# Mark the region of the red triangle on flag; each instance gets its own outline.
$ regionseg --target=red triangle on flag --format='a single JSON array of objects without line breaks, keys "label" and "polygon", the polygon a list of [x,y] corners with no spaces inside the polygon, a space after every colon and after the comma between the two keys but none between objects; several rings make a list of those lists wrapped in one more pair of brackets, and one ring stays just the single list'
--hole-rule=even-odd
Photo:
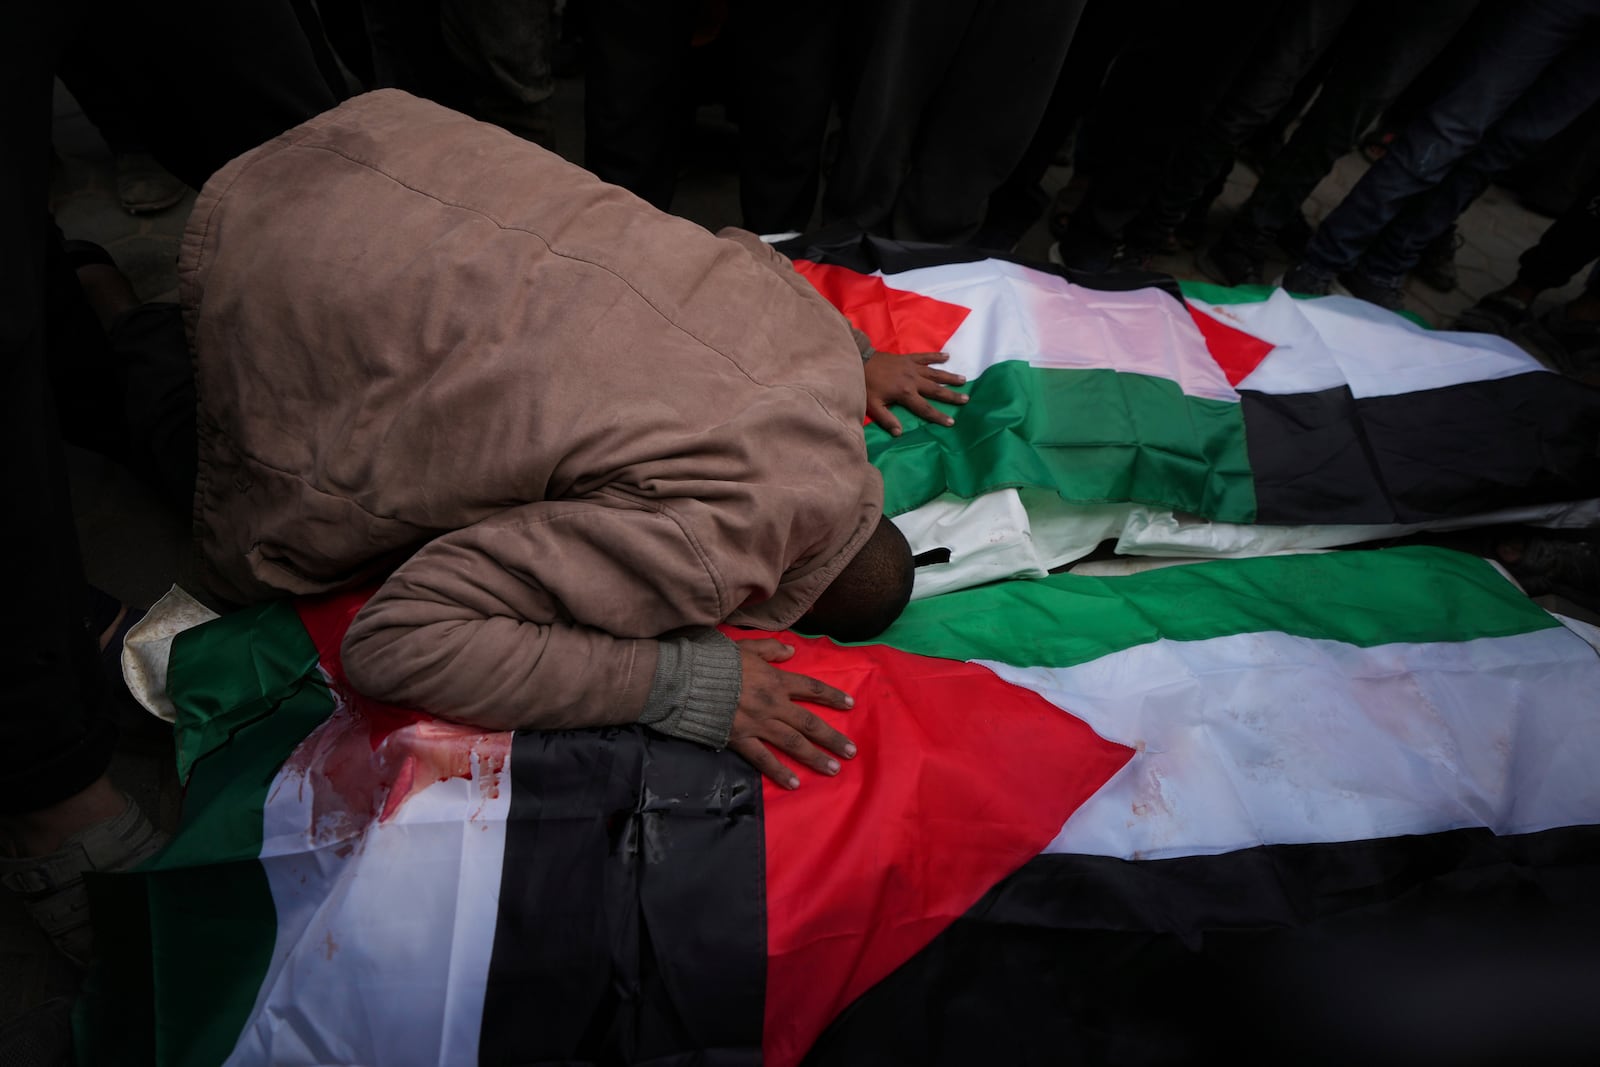
[{"label": "red triangle on flag", "polygon": [[1222,369],[1230,385],[1236,386],[1253,371],[1274,348],[1273,344],[1219,320],[1197,309],[1186,301],[1185,305],[1199,330],[1213,358]]},{"label": "red triangle on flag", "polygon": [[906,354],[940,351],[970,313],[971,309],[886,285],[880,276],[862,274],[840,266],[797,260],[794,264],[797,271],[803,276],[858,329],[867,334],[874,348],[880,352]]},{"label": "red triangle on flag", "polygon": [[[770,1067],[798,1064],[827,1025],[848,1004],[915,954],[1005,877],[1041,852],[1071,814],[1132,757],[1132,749],[1100,738],[1088,725],[1031,691],[1012,685],[979,665],[916,655],[881,645],[852,647],[782,634],[797,651],[781,668],[817,678],[854,696],[854,710],[813,709],[854,740],[860,752],[832,779],[801,769],[802,786],[792,792],[763,780],[767,883],[768,965],[762,1059]],[[729,629],[735,639],[769,635]]]}]

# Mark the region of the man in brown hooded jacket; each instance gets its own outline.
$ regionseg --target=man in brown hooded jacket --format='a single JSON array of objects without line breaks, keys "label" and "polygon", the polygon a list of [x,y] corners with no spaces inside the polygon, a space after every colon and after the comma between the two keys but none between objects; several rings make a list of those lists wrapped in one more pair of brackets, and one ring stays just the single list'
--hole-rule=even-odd
[{"label": "man in brown hooded jacket", "polygon": [[183,303],[199,379],[197,537],[217,593],[238,601],[314,593],[388,575],[348,631],[343,658],[352,682],[372,696],[491,728],[574,727],[640,721],[664,733],[735,750],[785,786],[799,783],[767,745],[828,774],[855,746],[795,700],[848,708],[846,694],[771,665],[789,654],[776,640],[733,643],[711,628],[724,622],[775,630],[795,624],[858,640],[887,627],[910,596],[910,552],[882,511],[882,481],[864,453],[862,352],[848,325],[782,258],[747,232],[709,232],[657,210],[531,144],[399,92],[361,96],[236,159],[206,183],[187,228],[179,266]]}]

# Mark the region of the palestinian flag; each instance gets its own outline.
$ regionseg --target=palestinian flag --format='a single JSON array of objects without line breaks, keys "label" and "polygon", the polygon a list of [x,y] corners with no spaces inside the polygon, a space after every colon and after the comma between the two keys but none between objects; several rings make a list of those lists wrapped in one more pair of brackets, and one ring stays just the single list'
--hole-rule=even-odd
[{"label": "palestinian flag", "polygon": [[[991,553],[996,543],[1021,542],[1022,557],[978,567],[973,582],[1013,573],[1039,573],[1082,556],[1105,538],[1121,538],[1123,553],[1244,554],[1362,542],[1424,528],[1549,519],[1600,495],[1600,391],[1554,374],[1506,340],[1488,335],[1430,331],[1401,316],[1341,295],[1300,300],[1276,289],[1178,285],[1158,274],[1093,279],[953,248],[907,245],[853,235],[797,239],[781,246],[802,273],[884,352],[947,351],[949,369],[970,379],[970,400],[949,428],[909,419],[899,439],[868,427],[869,453],[885,475],[888,507],[919,551],[948,546],[956,556]],[[1577,521],[1600,520],[1592,503]]]},{"label": "palestinian flag", "polygon": [[[103,955],[83,1018],[89,1060],[169,1064],[608,1063],[920,1063],[1142,1061],[1186,1057],[1265,1004],[1327,1048],[1345,1030],[1320,1013],[1349,960],[1316,954],[1334,944],[1390,951],[1519,919],[1539,923],[1600,898],[1600,715],[1600,634],[1544,613],[1483,561],[1437,549],[1399,549],[1205,563],[1104,580],[1066,574],[918,601],[878,644],[847,647],[799,637],[792,666],[855,694],[852,712],[821,711],[856,740],[861,754],[835,779],[806,774],[794,793],[772,788],[735,757],[632,729],[490,735],[360,699],[345,686],[336,651],[360,595],[250,609],[183,633],[173,645],[169,675],[187,795],[175,842],[146,870],[95,883]],[[1589,980],[1534,1008],[1528,1024],[1587,1019]],[[1425,1020],[1425,1033],[1468,1033],[1481,1017]]]}]

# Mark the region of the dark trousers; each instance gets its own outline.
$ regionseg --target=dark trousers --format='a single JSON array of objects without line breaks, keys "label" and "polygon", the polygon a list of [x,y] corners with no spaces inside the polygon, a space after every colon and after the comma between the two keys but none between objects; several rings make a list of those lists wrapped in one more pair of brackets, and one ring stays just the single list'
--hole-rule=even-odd
[{"label": "dark trousers", "polygon": [[[807,228],[816,203],[824,135],[836,88],[834,74],[841,45],[843,5],[834,0],[805,5],[776,4],[761,0],[730,3],[726,23],[717,29],[730,50],[730,110],[739,124],[739,172],[742,225],[756,233],[774,233]],[[664,211],[670,209],[697,99],[694,92],[697,52],[693,42],[703,6],[694,0],[585,0],[585,167],[602,179],[627,189]]]},{"label": "dark trousers", "polygon": [[1299,82],[1336,38],[1360,0],[1306,0],[1280,9],[1276,21],[1248,59],[1245,68],[1184,149],[1173,160],[1146,215],[1154,230],[1172,229],[1231,166],[1237,149],[1274,119],[1294,95]]},{"label": "dark trousers", "polygon": [[1473,12],[1476,0],[1419,0],[1399,6],[1379,0],[1364,0],[1345,33],[1317,98],[1281,152],[1272,159],[1240,213],[1240,225],[1270,237],[1300,215],[1303,204],[1341,156],[1350,151],[1361,134],[1448,44]]},{"label": "dark trousers", "polygon": [[183,2],[83,5],[64,3],[19,5],[0,39],[0,246],[6,253],[0,272],[0,369],[5,375],[0,430],[9,518],[0,545],[12,581],[0,641],[0,815],[44,809],[81,791],[106,771],[115,739],[95,644],[84,623],[85,587],[68,488],[58,402],[51,370],[72,357],[76,301],[53,290],[61,276],[51,268],[54,231],[47,212],[53,75],[64,46],[80,29],[119,33],[131,68],[120,77],[153,150],[168,168],[196,188],[224,161],[335,103],[292,10],[275,0],[253,0],[223,5]]},{"label": "dark trousers", "polygon": [[838,157],[825,194],[824,213],[830,219],[846,220],[863,229],[908,240],[960,244],[976,235],[987,214],[990,198],[1006,180],[1029,146],[1055,85],[1086,0],[978,0],[930,5],[911,0],[882,0],[867,30],[870,47],[863,59],[843,122]]},{"label": "dark trousers", "polygon": [[1116,61],[1103,87],[1088,134],[1097,148],[1094,176],[1066,231],[1061,250],[1071,264],[1096,269],[1091,260],[1098,256],[1107,260],[1129,224],[1150,206],[1174,156],[1193,137],[1197,122],[1211,113],[1241,71],[1265,28],[1283,5],[1283,0],[1230,0],[1222,4],[1199,5],[1163,0],[1142,6],[1144,25]]},{"label": "dark trousers", "polygon": [[670,210],[683,145],[687,136],[694,102],[689,92],[690,46],[700,5],[690,0],[585,0],[585,167],[606,182],[622,186],[662,210]]},{"label": "dark trousers", "polygon": [[[991,199],[984,230],[997,248],[1013,247],[1039,217],[1048,200],[1041,186],[1047,171],[1082,118],[1091,111],[1112,63],[1142,19],[1138,7],[1104,0],[1090,0],[1075,29],[1057,81],[1034,134],[1019,163]],[[1073,144],[1074,170],[1085,176],[1093,170],[1093,151],[1089,138],[1080,134]]]},{"label": "dark trousers", "polygon": [[822,148],[830,112],[836,96],[845,7],[833,0],[804,4],[773,3],[768,0],[747,0],[732,7],[730,29],[736,52],[734,59],[739,130],[740,201],[743,227],[759,234],[807,230],[816,207],[822,172]]},{"label": "dark trousers", "polygon": [[1600,95],[1600,0],[1529,0],[1508,5],[1478,23],[1466,75],[1421,112],[1319,228],[1307,250],[1306,263],[1322,271],[1337,272],[1354,268],[1380,284],[1398,285],[1430,242],[1447,230],[1493,178],[1583,113]]},{"label": "dark trousers", "polygon": [[[1548,227],[1537,242],[1520,257],[1517,281],[1538,290],[1552,289],[1564,285],[1587,264],[1600,256],[1600,178],[1594,178],[1574,204]],[[1592,291],[1600,274],[1598,270],[1589,283]]]}]

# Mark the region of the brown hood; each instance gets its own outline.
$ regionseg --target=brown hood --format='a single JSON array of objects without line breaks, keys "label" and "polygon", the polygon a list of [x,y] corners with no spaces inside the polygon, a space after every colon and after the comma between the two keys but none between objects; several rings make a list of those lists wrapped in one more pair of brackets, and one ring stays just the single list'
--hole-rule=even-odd
[{"label": "brown hood", "polygon": [[[859,356],[847,323],[776,255],[744,232],[713,234],[654,208],[532,144],[396,90],[362,95],[233,161],[204,186],[185,233],[179,275],[199,384],[200,475],[196,501],[196,535],[218,593],[240,601],[332,589],[389,568],[425,543],[542,501],[582,502],[607,516],[601,533],[563,512],[560,535],[626,557],[624,566],[598,568],[587,584],[518,560],[514,579],[542,589],[554,618],[633,637],[726,620],[775,628],[792,624],[870,536],[883,507],[881,480],[866,458],[861,426],[865,403]],[[510,567],[490,551],[439,580],[472,584],[474,567]],[[652,528],[634,539],[617,515],[651,515]]]}]

